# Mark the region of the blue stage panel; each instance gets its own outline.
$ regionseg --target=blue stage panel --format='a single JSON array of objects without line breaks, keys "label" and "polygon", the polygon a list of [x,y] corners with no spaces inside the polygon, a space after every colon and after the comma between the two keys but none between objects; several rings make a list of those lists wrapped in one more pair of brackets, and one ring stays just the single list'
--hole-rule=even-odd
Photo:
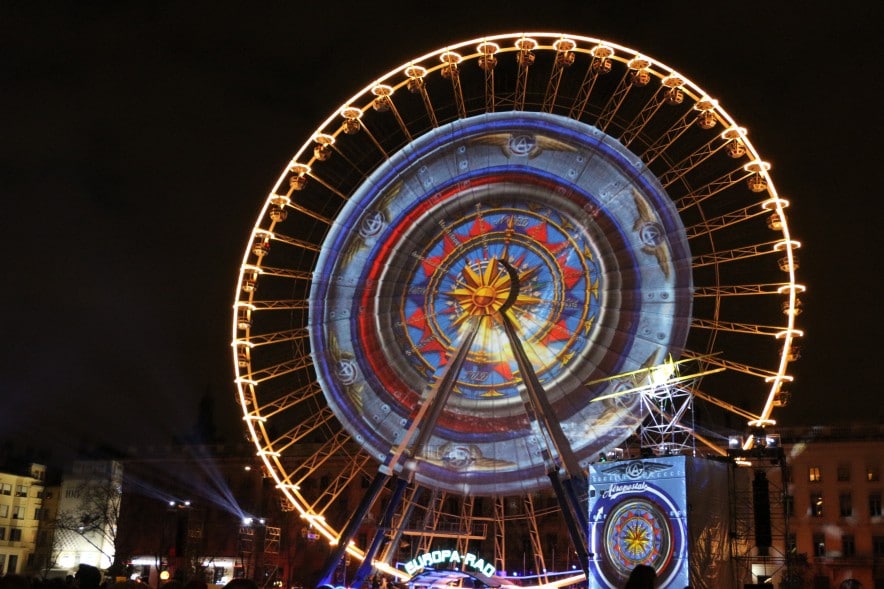
[{"label": "blue stage panel", "polygon": [[589,528],[590,574],[596,586],[612,589],[622,587],[632,569],[639,564],[650,565],[658,571],[658,587],[727,588],[733,585],[729,554],[728,465],[723,462],[685,456],[670,456],[636,460],[596,463],[590,469]]}]

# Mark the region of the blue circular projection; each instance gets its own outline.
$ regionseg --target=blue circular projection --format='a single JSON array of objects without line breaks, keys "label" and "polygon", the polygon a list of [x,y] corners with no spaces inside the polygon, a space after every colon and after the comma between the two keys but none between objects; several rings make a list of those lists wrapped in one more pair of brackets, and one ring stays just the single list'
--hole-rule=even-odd
[{"label": "blue circular projection", "polygon": [[406,448],[418,481],[442,489],[482,495],[530,491],[547,486],[544,442],[526,402],[523,381],[498,314],[505,307],[575,456],[584,462],[627,438],[640,422],[635,395],[593,400],[614,391],[615,382],[592,383],[617,374],[654,366],[670,356],[678,357],[686,340],[691,308],[691,267],[684,227],[669,197],[641,161],[609,136],[579,121],[545,113],[487,113],[440,126],[409,144],[374,171],[348,201],[322,245],[310,297],[310,338],[317,375],[332,409],[354,438],[380,461],[399,448],[427,392],[446,369],[471,320],[482,321],[447,402],[425,445]]}]

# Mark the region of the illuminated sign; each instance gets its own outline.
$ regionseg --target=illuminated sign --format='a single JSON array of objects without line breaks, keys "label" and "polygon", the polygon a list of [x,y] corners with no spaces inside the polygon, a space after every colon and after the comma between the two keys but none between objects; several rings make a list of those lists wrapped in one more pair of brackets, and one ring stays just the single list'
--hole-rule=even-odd
[{"label": "illuminated sign", "polygon": [[420,569],[431,565],[448,564],[461,565],[462,568],[470,568],[476,570],[489,577],[494,575],[496,570],[493,564],[488,562],[476,555],[471,553],[460,554],[457,550],[435,550],[423,554],[409,561],[404,564],[406,572],[411,576]]}]

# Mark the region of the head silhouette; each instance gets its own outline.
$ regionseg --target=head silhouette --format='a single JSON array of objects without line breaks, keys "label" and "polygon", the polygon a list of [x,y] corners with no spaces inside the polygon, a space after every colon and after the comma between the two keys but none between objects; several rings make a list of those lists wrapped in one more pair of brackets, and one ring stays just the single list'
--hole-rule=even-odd
[{"label": "head silhouette", "polygon": [[656,572],[654,568],[647,565],[639,564],[634,567],[623,589],[654,589],[656,577]]},{"label": "head silhouette", "polygon": [[75,576],[79,589],[98,589],[101,582],[101,574],[98,568],[85,564],[80,564],[76,573]]}]

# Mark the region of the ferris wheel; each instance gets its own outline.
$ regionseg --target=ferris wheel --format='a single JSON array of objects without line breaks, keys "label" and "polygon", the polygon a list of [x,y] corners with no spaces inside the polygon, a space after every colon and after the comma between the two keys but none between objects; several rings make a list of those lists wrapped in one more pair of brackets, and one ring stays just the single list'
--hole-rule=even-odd
[{"label": "ferris wheel", "polygon": [[[777,192],[767,164],[756,151],[747,132],[710,96],[680,73],[637,51],[598,39],[555,33],[516,33],[464,41],[416,58],[377,78],[334,111],[300,147],[266,199],[250,236],[237,281],[232,330],[236,381],[248,434],[288,503],[339,551],[389,567],[396,544],[361,549],[349,541],[368,507],[345,510],[347,490],[370,480],[365,496],[389,495],[385,526],[401,536],[419,519],[425,549],[437,538],[455,537],[463,554],[471,541],[493,547],[495,568],[507,570],[504,528],[523,524],[538,557],[543,558],[538,522],[574,507],[569,486],[598,456],[622,445],[648,417],[639,390],[676,383],[695,405],[702,404],[693,433],[715,447],[716,428],[769,425],[776,407],[788,402],[789,363],[796,359],[801,286],[796,281],[798,242],[790,235],[785,200]],[[554,489],[558,506],[538,505],[534,492]],[[320,488],[307,484],[317,472],[335,472]]]}]

